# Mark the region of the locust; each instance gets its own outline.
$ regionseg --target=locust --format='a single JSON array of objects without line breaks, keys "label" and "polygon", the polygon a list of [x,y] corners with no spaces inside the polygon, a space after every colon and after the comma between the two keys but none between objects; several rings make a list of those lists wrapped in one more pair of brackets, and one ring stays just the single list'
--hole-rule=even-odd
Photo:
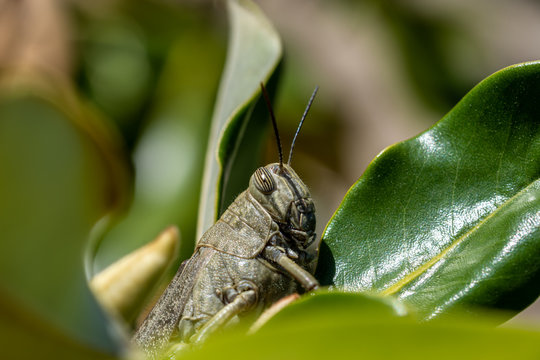
[{"label": "locust", "polygon": [[317,92],[317,86],[310,98],[292,142],[287,163],[283,163],[282,149],[277,125],[267,91],[261,82],[261,91],[268,107],[274,130],[279,154],[279,162],[260,167],[251,176],[247,190],[241,193],[223,213],[217,222],[207,230],[197,244],[192,256],[181,264],[175,276],[133,336],[133,342],[151,358],[155,358],[172,341],[189,344],[199,344],[213,333],[247,313],[259,313],[283,297],[301,291],[312,291],[320,286],[313,275],[318,257],[315,229],[316,221],[314,204],[307,187],[290,165],[296,139]]}]

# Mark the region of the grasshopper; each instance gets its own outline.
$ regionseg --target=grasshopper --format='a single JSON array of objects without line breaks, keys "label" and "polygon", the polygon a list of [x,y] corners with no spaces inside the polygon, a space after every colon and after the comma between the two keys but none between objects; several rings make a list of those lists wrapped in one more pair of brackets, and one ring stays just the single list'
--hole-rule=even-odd
[{"label": "grasshopper", "polygon": [[173,339],[185,343],[200,343],[212,333],[248,311],[261,312],[282,297],[297,292],[299,284],[306,292],[316,289],[319,285],[313,274],[318,254],[315,231],[315,208],[309,190],[290,165],[295,141],[318,89],[314,90],[293,139],[287,164],[283,163],[282,149],[276,122],[267,92],[261,82],[261,90],[268,107],[278,145],[279,161],[257,169],[251,177],[248,186],[225,211],[217,222],[204,233],[190,258],[182,263],[175,276],[133,337],[134,343],[151,357],[155,357]]}]

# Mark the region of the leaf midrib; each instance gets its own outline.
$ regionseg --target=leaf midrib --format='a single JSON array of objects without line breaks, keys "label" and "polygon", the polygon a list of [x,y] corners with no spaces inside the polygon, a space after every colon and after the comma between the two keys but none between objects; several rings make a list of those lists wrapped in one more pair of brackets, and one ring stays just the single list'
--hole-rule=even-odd
[{"label": "leaf midrib", "polygon": [[446,256],[450,252],[459,245],[474,232],[484,225],[488,221],[501,211],[509,206],[515,200],[532,188],[539,180],[538,178],[527,186],[509,198],[495,210],[464,234],[455,240],[445,249],[412,272],[407,275],[397,282],[380,292],[381,295],[393,295],[399,291],[408,284],[432,267]]}]

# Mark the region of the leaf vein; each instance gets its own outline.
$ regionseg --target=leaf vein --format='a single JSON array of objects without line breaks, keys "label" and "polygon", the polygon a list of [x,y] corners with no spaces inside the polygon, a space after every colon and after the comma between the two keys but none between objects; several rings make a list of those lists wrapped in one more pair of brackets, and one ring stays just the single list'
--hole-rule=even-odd
[{"label": "leaf vein", "polygon": [[494,211],[488,215],[464,234],[455,240],[446,248],[437,255],[395,283],[387,288],[381,291],[381,295],[391,295],[396,293],[402,289],[405,286],[410,283],[431,268],[465,240],[467,238],[503,209],[524,193],[538,185],[539,179],[537,179],[505,201]]}]

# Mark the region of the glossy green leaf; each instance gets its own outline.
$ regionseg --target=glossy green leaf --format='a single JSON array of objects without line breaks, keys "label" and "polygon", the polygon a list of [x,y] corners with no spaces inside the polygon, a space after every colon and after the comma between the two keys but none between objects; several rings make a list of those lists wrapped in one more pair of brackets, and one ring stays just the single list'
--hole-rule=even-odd
[{"label": "glossy green leaf", "polygon": [[[111,326],[89,290],[85,278],[82,256],[92,225],[124,201],[127,186],[125,161],[111,133],[89,109],[82,106],[68,89],[56,86],[50,81],[44,86],[2,87],[0,98],[0,291],[38,323],[43,323],[69,341],[110,353],[119,352],[119,345],[111,332]],[[2,319],[11,312],[2,306]],[[8,337],[5,341],[11,346],[15,346]]]},{"label": "glossy green leaf", "polygon": [[414,138],[388,148],[375,159],[355,185],[351,188],[325,230],[323,249],[318,272],[322,281],[352,291],[367,291],[390,294],[414,306],[425,319],[432,319],[462,306],[485,306],[518,311],[534,301],[540,293],[540,200],[540,183],[538,179],[540,168],[540,63],[534,62],[509,67],[484,80],[468,94],[434,127]]},{"label": "glossy green leaf", "polygon": [[211,339],[201,347],[188,352],[178,354],[177,359],[209,359],[234,356],[235,359],[345,359],[354,358],[379,359],[427,359],[431,358],[444,359],[506,359],[511,358],[534,359],[540,355],[540,350],[537,345],[540,340],[540,333],[504,329],[497,329],[481,324],[455,321],[420,324],[409,316],[398,316],[403,309],[392,300],[373,297],[357,294],[323,293],[307,296],[282,310],[255,334],[247,336],[240,333],[230,333]]},{"label": "glossy green leaf", "polygon": [[281,58],[282,49],[280,39],[275,30],[257,6],[249,0],[229,0],[227,4],[230,22],[229,44],[225,68],[221,81],[215,106],[205,165],[202,194],[199,211],[198,234],[197,238],[216,221],[217,217],[239,193],[247,187],[249,176],[258,163],[264,132],[268,123],[268,114],[262,102],[258,100],[260,82],[267,82],[275,71]]}]

